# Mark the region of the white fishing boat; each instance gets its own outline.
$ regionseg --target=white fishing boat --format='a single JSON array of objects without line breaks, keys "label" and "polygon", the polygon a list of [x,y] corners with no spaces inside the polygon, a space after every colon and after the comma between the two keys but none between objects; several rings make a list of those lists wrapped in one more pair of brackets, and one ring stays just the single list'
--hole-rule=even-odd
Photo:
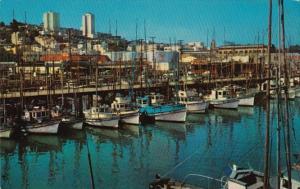
[{"label": "white fishing boat", "polygon": [[234,85],[230,85],[223,88],[227,88],[230,92],[230,90],[233,91],[233,92],[239,100],[239,106],[254,106],[255,100],[256,91],[254,89],[252,90],[247,90],[247,89],[240,86]]},{"label": "white fishing boat", "polygon": [[185,105],[173,103],[167,104],[164,103],[164,96],[158,93],[157,94],[153,93],[152,92],[149,96],[141,97],[137,98],[137,104],[140,108],[141,118],[142,122],[164,121],[171,122],[185,122],[186,120],[187,113],[187,109]]},{"label": "white fishing boat", "polygon": [[[50,110],[43,107],[34,106],[32,110],[25,110],[24,112],[24,116],[23,118],[26,123],[26,127],[25,128],[27,133],[44,134],[57,134],[60,121],[59,119],[53,119],[51,116],[51,112]],[[57,115],[57,114],[52,112],[52,115]]]},{"label": "white fishing boat", "polygon": [[201,97],[196,91],[190,90],[187,91],[181,90],[178,91],[179,103],[182,104],[186,106],[188,112],[195,113],[202,113],[206,112],[206,111],[208,107],[208,103],[204,101]]},{"label": "white fishing boat", "polygon": [[108,106],[109,105],[101,105],[98,107],[92,107],[83,112],[84,114],[85,119],[85,123],[92,126],[99,127],[107,128],[116,129],[119,127],[119,116],[111,112]]},{"label": "white fishing boat", "polygon": [[83,128],[83,120],[75,117],[76,116],[66,116],[62,118],[61,123],[62,127],[70,128],[73,129],[78,130],[82,130]]},{"label": "white fishing boat", "polygon": [[139,116],[139,110],[132,105],[131,100],[129,97],[122,97],[119,95],[118,94],[115,98],[115,99],[111,105],[112,110],[116,115],[120,116],[120,121],[121,123],[138,125],[140,123]]},{"label": "white fishing boat", "polygon": [[[292,79],[290,79],[290,84],[288,88],[287,87],[288,99],[292,100],[295,99],[296,95],[296,91],[297,89],[294,84],[294,80]],[[277,88],[276,81],[272,80],[270,82],[270,94],[273,99],[277,98]],[[285,82],[284,78],[281,78],[278,82],[278,86],[282,87],[281,88],[281,98],[284,98],[285,96],[285,89],[283,88],[287,88],[285,86]]]},{"label": "white fishing boat", "polygon": [[228,90],[224,88],[219,88],[221,89],[213,89],[210,94],[204,97],[204,98],[210,103],[208,104],[214,108],[231,109],[237,109],[238,107],[239,101],[240,100],[235,97],[232,96]]}]

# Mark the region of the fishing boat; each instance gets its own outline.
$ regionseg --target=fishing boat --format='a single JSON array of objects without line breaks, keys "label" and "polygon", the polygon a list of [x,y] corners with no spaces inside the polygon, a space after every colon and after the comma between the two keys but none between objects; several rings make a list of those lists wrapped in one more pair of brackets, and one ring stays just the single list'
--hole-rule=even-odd
[{"label": "fishing boat", "polygon": [[238,109],[239,99],[233,96],[228,89],[224,88],[220,88],[218,89],[213,89],[210,94],[204,97],[209,103],[210,106],[214,108],[231,109]]},{"label": "fishing boat", "polygon": [[230,92],[230,90],[233,91],[233,92],[239,100],[238,106],[254,106],[256,92],[253,88],[253,90],[247,90],[247,89],[237,85],[229,85],[224,87],[227,88]]},{"label": "fishing boat", "polygon": [[183,90],[179,90],[178,93],[179,99],[179,103],[185,105],[187,109],[187,112],[194,113],[202,113],[206,112],[206,111],[208,107],[208,103],[204,101],[201,97],[196,91],[190,90],[187,91]]},{"label": "fishing boat", "polygon": [[79,112],[77,107],[77,103],[74,102],[78,102],[73,99],[71,99],[72,108],[71,111],[66,108],[62,102],[62,107],[64,107],[62,113],[63,114],[62,117],[60,125],[61,125],[61,129],[69,129],[82,130],[83,128],[83,118],[79,116]]},{"label": "fishing boat", "polygon": [[137,98],[137,104],[140,108],[141,118],[142,122],[147,120],[175,122],[185,122],[186,120],[187,110],[185,106],[186,105],[173,103],[167,104],[164,103],[164,96],[158,93],[157,94],[153,93],[152,93],[148,96],[146,96],[142,98]]},{"label": "fishing boat", "polygon": [[78,118],[75,116],[69,115],[71,116],[64,116],[61,121],[62,128],[63,127],[69,128],[77,130],[82,130],[83,128],[83,120]]},{"label": "fishing boat", "polygon": [[6,114],[6,108],[5,99],[2,101],[4,101],[3,106],[0,107],[0,138],[10,138],[13,133],[13,128],[9,126],[13,124],[12,123],[11,120],[10,122]]},{"label": "fishing boat", "polygon": [[119,127],[119,117],[110,110],[108,105],[99,105],[99,107],[92,107],[83,112],[84,114],[85,120],[84,122],[89,125],[91,126],[107,128],[116,129]]},{"label": "fishing boat", "polygon": [[57,116],[57,112],[53,112],[50,110],[44,107],[35,106],[32,110],[27,110],[27,108],[24,112],[23,120],[25,121],[25,128],[27,133],[40,134],[57,134],[58,132],[59,125],[60,121],[59,119],[54,119],[52,118]]},{"label": "fishing boat", "polygon": [[122,97],[121,95],[117,94],[117,95],[115,98],[115,99],[111,105],[112,111],[117,115],[120,117],[120,121],[121,123],[137,125],[140,123],[139,116],[139,110],[133,106],[131,102],[131,98],[127,97]]},{"label": "fishing boat", "polygon": [[280,87],[281,91],[281,98],[284,98],[285,96],[285,88],[287,87],[288,99],[292,100],[295,99],[296,95],[296,90],[298,91],[299,89],[295,87],[293,80],[293,79],[290,80],[290,84],[288,86],[285,85],[284,78],[280,78],[282,79],[278,80],[278,85],[276,85],[276,81],[272,80],[271,79],[270,90],[270,94],[272,99],[275,99],[277,96],[277,87]]}]

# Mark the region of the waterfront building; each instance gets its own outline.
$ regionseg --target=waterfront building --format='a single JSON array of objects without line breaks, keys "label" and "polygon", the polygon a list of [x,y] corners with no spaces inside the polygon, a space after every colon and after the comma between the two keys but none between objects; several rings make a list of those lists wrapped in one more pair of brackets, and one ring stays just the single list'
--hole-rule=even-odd
[{"label": "waterfront building", "polygon": [[47,32],[54,32],[58,31],[60,27],[60,23],[59,14],[55,12],[49,12],[51,11],[44,13],[43,17],[44,31]]},{"label": "waterfront building", "polygon": [[93,14],[91,13],[86,13],[86,14],[82,16],[82,35],[89,38],[94,38],[95,34],[95,19]]},{"label": "waterfront building", "polygon": [[[217,48],[217,52],[220,57],[225,57],[233,55],[249,55],[262,54],[266,54],[267,52],[267,46],[262,44],[254,44],[250,45],[228,45],[222,46]],[[273,47],[272,52],[274,49]]]}]

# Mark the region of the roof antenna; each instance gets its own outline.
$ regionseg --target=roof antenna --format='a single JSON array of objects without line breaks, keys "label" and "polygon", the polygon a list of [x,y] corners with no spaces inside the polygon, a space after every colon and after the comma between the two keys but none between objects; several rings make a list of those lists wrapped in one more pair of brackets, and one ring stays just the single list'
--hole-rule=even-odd
[{"label": "roof antenna", "polygon": [[109,18],[109,34],[111,35],[112,34],[111,31],[111,20]]}]

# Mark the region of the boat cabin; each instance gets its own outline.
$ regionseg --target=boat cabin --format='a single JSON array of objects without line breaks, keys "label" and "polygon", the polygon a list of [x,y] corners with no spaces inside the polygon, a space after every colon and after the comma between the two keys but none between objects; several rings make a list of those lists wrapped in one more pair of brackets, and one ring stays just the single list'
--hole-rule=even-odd
[{"label": "boat cabin", "polygon": [[137,106],[140,107],[145,107],[152,104],[148,103],[150,102],[150,97],[148,96],[144,96],[146,97],[138,97],[136,100]]},{"label": "boat cabin", "polygon": [[164,100],[165,98],[163,97],[165,96],[159,93],[151,93],[150,96],[151,100],[151,104],[154,105],[159,105],[164,104]]},{"label": "boat cabin", "polygon": [[130,98],[126,97],[116,97],[112,104],[111,105],[111,109],[114,111],[121,111],[132,110],[132,104]]},{"label": "boat cabin", "polygon": [[50,110],[43,107],[40,107],[42,108],[35,106],[37,107],[33,107],[33,109],[29,111],[27,110],[23,113],[25,113],[24,117],[26,121],[32,121],[34,120],[40,122],[45,119],[49,118],[50,116]]},{"label": "boat cabin", "polygon": [[200,101],[201,99],[197,92],[193,91],[185,91],[179,90],[178,93],[179,99],[179,103],[184,103],[189,102]]},{"label": "boat cabin", "polygon": [[247,169],[239,168],[235,165],[234,164],[232,172],[228,181],[227,182],[227,188],[230,189],[259,189],[263,188],[263,173],[255,171],[251,169]]},{"label": "boat cabin", "polygon": [[212,90],[210,95],[208,97],[209,100],[225,100],[233,97],[234,95],[231,91],[223,89],[214,89],[216,90]]}]

